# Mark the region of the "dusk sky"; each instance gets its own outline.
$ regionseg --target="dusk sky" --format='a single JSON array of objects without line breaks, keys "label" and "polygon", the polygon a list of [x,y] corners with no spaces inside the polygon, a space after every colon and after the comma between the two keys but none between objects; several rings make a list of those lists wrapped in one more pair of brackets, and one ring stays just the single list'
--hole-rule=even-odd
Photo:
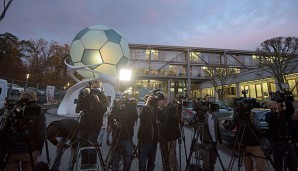
[{"label": "dusk sky", "polygon": [[[0,24],[0,34],[10,32],[22,40],[36,39],[43,38],[49,41],[53,40],[61,44],[64,43],[70,44],[77,33],[86,27],[94,25],[105,25],[115,29],[119,32],[127,39],[128,43],[184,46],[215,48],[235,49],[246,50],[253,50],[265,40],[273,37],[282,36],[293,36],[298,37],[298,0],[104,0],[14,0]],[[3,10],[3,1],[0,5],[1,14]]]}]

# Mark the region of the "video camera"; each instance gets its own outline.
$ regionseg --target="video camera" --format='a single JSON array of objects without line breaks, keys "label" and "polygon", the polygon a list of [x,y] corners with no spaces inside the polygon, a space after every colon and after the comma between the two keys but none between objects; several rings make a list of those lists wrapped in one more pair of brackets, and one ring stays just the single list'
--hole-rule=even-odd
[{"label": "video camera", "polygon": [[214,104],[215,100],[214,98],[210,97],[208,99],[202,100],[193,100],[192,107],[193,107],[193,111],[197,112],[196,113],[192,121],[191,122],[191,123],[195,123],[199,122],[200,123],[204,122],[205,117],[210,108],[210,105],[216,105],[217,111],[219,110],[219,106],[216,104]]},{"label": "video camera", "polygon": [[123,98],[121,99],[115,99],[114,101],[114,105],[111,112],[112,112],[109,118],[109,120],[111,120],[112,127],[116,127],[115,126],[119,127],[123,125],[130,112],[133,112],[134,109],[135,111],[137,106],[137,102],[135,99]]},{"label": "video camera", "polygon": [[157,89],[153,90],[149,92],[145,95],[144,100],[147,101],[147,98],[150,96],[154,97],[152,101],[153,106],[156,107],[157,107],[157,104],[159,100],[163,100],[164,98],[164,93],[160,90],[162,89]]},{"label": "video camera", "polygon": [[271,98],[272,101],[275,101],[279,103],[288,102],[294,102],[294,98],[292,94],[292,92],[288,91],[280,92],[282,91],[278,91],[276,92],[270,92],[269,94]]},{"label": "video camera", "polygon": [[241,91],[244,96],[245,97],[235,98],[234,101],[234,110],[236,115],[235,116],[239,119],[248,119],[251,113],[251,110],[256,107],[260,107],[259,103],[254,98],[250,98],[246,97],[247,91],[248,90]]},{"label": "video camera", "polygon": [[11,128],[11,130],[16,131],[24,131],[24,129],[28,128],[28,126],[35,123],[36,119],[40,116],[41,112],[41,107],[37,105],[35,100],[29,100],[25,99],[27,100],[21,100],[16,103],[9,111],[8,117]]}]

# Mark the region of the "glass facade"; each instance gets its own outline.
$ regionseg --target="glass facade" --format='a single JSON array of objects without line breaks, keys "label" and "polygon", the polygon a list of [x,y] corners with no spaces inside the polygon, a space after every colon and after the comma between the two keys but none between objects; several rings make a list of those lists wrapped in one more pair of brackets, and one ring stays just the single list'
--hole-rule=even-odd
[{"label": "glass facade", "polygon": [[[136,88],[135,92],[139,92],[140,89],[153,89],[160,88],[171,94],[171,98],[175,97],[178,94],[182,94],[190,96],[201,96],[205,94],[212,96],[215,94],[213,88],[198,90],[195,85],[208,81],[204,74],[207,66],[223,65],[228,66],[230,70],[236,74],[252,69],[256,68],[255,58],[256,58],[253,51],[239,51],[235,50],[231,51],[223,49],[194,48],[188,47],[165,46],[151,45],[147,45],[129,44],[130,48],[131,58],[128,64],[128,67],[133,70],[133,74],[134,80],[131,84]],[[266,83],[260,82],[254,84],[248,83],[243,83],[238,87],[242,90],[247,89],[249,97],[264,98],[268,97],[269,93],[275,91],[276,87],[273,80],[272,82],[267,81]],[[236,97],[237,92],[236,85],[232,84],[227,91],[227,96],[230,98]],[[296,80],[289,80],[289,83],[292,88]]]}]

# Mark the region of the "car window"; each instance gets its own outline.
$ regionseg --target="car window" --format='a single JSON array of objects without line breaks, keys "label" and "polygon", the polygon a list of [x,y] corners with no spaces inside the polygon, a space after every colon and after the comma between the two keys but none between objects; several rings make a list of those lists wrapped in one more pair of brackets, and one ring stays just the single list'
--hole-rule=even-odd
[{"label": "car window", "polygon": [[184,101],[183,103],[183,107],[186,108],[192,108],[192,102],[190,101]]},{"label": "car window", "polygon": [[13,84],[14,87],[20,88],[21,86],[17,84]]},{"label": "car window", "polygon": [[264,113],[260,119],[260,121],[265,121],[265,117],[267,113],[270,113],[268,112],[264,112]]},{"label": "car window", "polygon": [[223,103],[219,102],[217,104],[219,105],[219,109],[229,109],[229,107]]}]

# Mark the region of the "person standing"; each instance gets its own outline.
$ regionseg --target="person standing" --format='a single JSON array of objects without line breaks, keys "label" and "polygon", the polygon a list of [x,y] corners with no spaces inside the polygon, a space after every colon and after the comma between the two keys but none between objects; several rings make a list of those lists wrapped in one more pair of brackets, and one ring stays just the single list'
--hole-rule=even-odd
[{"label": "person standing", "polygon": [[178,171],[178,164],[176,150],[177,139],[180,137],[180,131],[179,126],[180,118],[173,103],[169,101],[168,97],[164,95],[164,99],[160,107],[159,116],[161,131],[161,138],[160,143],[162,152],[166,166],[164,166],[166,170],[177,171]]},{"label": "person standing", "polygon": [[[291,123],[293,127],[293,130],[298,131],[298,109],[296,109],[294,114],[293,115],[291,119]],[[295,148],[297,160],[298,160],[298,133],[292,135],[293,144]]]},{"label": "person standing", "polygon": [[[283,108],[283,104],[275,101],[271,101],[268,105],[272,112],[267,113],[265,117],[266,122],[269,124],[269,136],[273,142],[272,150],[274,162],[274,167],[276,171],[281,171],[287,168],[291,171],[297,171],[297,160],[294,145],[292,141],[292,135],[297,134],[296,130],[292,127],[291,121],[293,117],[295,110],[291,102],[285,102],[286,109]],[[287,162],[284,162],[286,157]]]},{"label": "person standing", "polygon": [[217,150],[216,145],[218,144],[222,144],[222,140],[221,135],[219,128],[219,123],[217,119],[213,116],[216,111],[218,110],[218,105],[214,104],[210,104],[209,106],[209,110],[206,115],[204,119],[204,126],[203,130],[199,130],[201,140],[203,140],[204,147],[201,149],[201,153],[203,161],[202,168],[203,171],[214,171],[214,167],[216,163],[217,159]]},{"label": "person standing", "polygon": [[[245,168],[246,171],[253,171],[254,167],[254,161],[255,163],[255,167],[257,171],[266,171],[268,170],[266,160],[265,154],[261,148],[259,141],[260,136],[256,128],[255,129],[253,113],[251,111],[248,118],[244,121],[242,121],[244,125],[244,126],[240,127],[238,134],[239,135],[241,135],[237,141],[240,143],[240,140],[244,151],[243,161]],[[246,128],[244,128],[245,125]],[[242,138],[242,140],[239,139]]]},{"label": "person standing", "polygon": [[161,100],[153,96],[149,96],[146,101],[139,116],[140,120],[140,125],[138,131],[138,142],[139,164],[139,171],[153,171],[155,166],[155,160],[157,149],[158,139],[157,120],[156,115],[158,104]]},{"label": "person standing", "polygon": [[105,133],[106,135],[106,141],[108,141],[108,133],[107,129],[108,125],[108,113],[105,113],[103,117],[103,123],[100,131],[99,138],[99,145],[101,148],[104,140]]},{"label": "person standing", "polygon": [[[36,161],[42,150],[45,138],[45,134],[46,120],[45,116],[41,109],[41,107],[36,104],[37,96],[35,91],[28,90],[21,93],[19,102],[17,104],[9,115],[6,127],[7,132],[8,133],[5,138],[7,144],[8,152],[6,156],[7,164],[5,168],[0,169],[6,171],[17,171],[19,167],[24,171],[31,171],[34,166]],[[1,160],[1,167],[4,167],[5,162],[2,166],[2,162]],[[16,108],[21,109],[21,111],[17,111]],[[23,112],[17,114],[14,112]],[[28,115],[29,117],[25,117]]]},{"label": "person standing", "polygon": [[134,135],[134,130],[135,122],[137,121],[138,117],[136,106],[137,103],[135,99],[123,99],[120,101],[114,101],[114,106],[109,117],[109,125],[112,130],[112,142],[111,147],[113,151],[112,162],[112,171],[119,171],[120,167],[119,163],[122,157],[123,161],[123,171],[129,171],[131,167],[131,163],[133,158],[134,147],[132,139]]},{"label": "person standing", "polygon": [[[101,88],[101,82],[97,80],[92,82],[92,89],[86,88],[83,91],[83,93],[82,100],[78,100],[84,102],[82,106],[83,115],[81,117],[79,136],[79,138],[85,139],[88,140],[94,144],[97,144],[97,140],[103,123],[103,116],[104,114],[107,110],[108,104],[109,106],[107,97]],[[96,162],[97,155],[95,152],[89,151],[85,151],[83,152],[82,153],[82,165],[87,164],[95,164]],[[91,144],[84,142],[80,144],[83,147],[87,146],[91,146]]]},{"label": "person standing", "polygon": [[[46,137],[51,143],[57,147],[56,150],[56,156],[54,161],[56,161],[54,170],[59,170],[59,168],[61,161],[61,157],[63,156],[59,156],[63,149],[66,142],[66,141],[70,140],[70,145],[71,153],[68,165],[68,171],[72,171],[76,160],[76,155],[75,157],[76,151],[76,145],[78,144],[73,142],[77,140],[78,130],[78,128],[77,130],[79,124],[77,120],[71,119],[63,119],[58,121],[54,121],[50,123],[46,130]],[[56,139],[59,138],[58,140]]]}]

